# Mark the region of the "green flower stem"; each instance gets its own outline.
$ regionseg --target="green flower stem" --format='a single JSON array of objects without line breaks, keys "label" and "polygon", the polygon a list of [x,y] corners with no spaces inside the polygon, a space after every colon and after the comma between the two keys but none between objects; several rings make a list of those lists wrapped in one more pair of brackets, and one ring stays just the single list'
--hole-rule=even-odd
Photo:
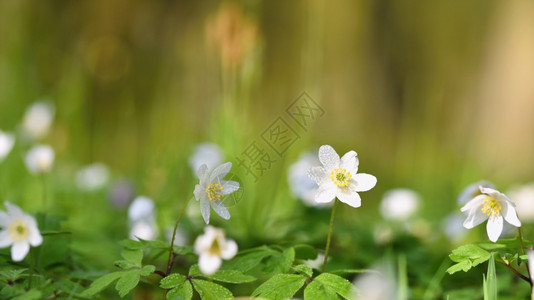
[{"label": "green flower stem", "polygon": [[173,257],[173,248],[177,229],[178,225],[187,206],[193,196],[193,195],[190,196],[184,204],[179,215],[174,227],[173,233],[170,246],[169,249],[169,254],[167,264],[166,274],[168,275],[170,273],[172,257]]},{"label": "green flower stem", "polygon": [[335,211],[337,202],[337,197],[335,200],[334,198],[334,203],[332,208],[330,220],[329,229],[328,233],[324,259],[322,268],[321,273],[324,273],[326,267],[328,256],[330,246],[332,231],[333,227],[333,223],[335,215]]},{"label": "green flower stem", "polygon": [[46,181],[46,177],[45,174],[41,174],[42,186],[42,197],[43,213],[46,213],[47,195]]},{"label": "green flower stem", "polygon": [[[518,232],[521,248],[523,256],[524,255],[526,254],[523,242],[521,227],[518,227]],[[531,277],[530,271],[527,265],[527,272],[530,279]],[[529,281],[530,283],[530,280]]]}]

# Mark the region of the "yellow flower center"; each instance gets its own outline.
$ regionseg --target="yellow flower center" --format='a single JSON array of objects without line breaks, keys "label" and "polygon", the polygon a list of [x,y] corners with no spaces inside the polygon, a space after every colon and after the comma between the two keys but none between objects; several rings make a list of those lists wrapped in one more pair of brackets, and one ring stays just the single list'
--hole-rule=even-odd
[{"label": "yellow flower center", "polygon": [[331,170],[331,174],[330,178],[334,183],[335,184],[340,187],[345,187],[349,185],[349,180],[350,180],[352,176],[346,169],[342,168],[338,168],[332,171]]},{"label": "yellow flower center", "polygon": [[215,237],[208,251],[211,255],[218,256],[220,256],[222,251],[221,247],[219,243],[219,236]]},{"label": "yellow flower center", "polygon": [[15,221],[11,223],[8,227],[8,232],[11,238],[14,242],[17,242],[23,240],[27,238],[29,234],[28,229],[23,222],[19,220],[15,220]]},{"label": "yellow flower center", "polygon": [[221,199],[223,195],[220,193],[223,189],[223,186],[221,186],[220,182],[216,182],[218,183],[209,183],[211,184],[207,187],[205,191],[209,198],[210,202],[213,202]]},{"label": "yellow flower center", "polygon": [[502,206],[498,200],[497,200],[492,196],[487,196],[483,201],[482,212],[488,216],[489,217],[501,216],[501,212]]}]

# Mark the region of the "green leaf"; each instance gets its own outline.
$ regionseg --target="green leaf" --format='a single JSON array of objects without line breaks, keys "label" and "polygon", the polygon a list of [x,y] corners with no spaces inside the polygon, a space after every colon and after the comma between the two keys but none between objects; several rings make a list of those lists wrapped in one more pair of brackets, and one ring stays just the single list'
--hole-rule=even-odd
[{"label": "green leaf", "polygon": [[256,278],[252,276],[243,274],[242,272],[235,270],[220,270],[215,273],[207,277],[216,281],[224,282],[229,283],[244,283],[251,282],[256,280]]},{"label": "green leaf", "polygon": [[334,270],[329,272],[329,273],[339,275],[348,275],[352,274],[369,273],[375,273],[380,274],[380,273],[374,270],[370,269],[341,269],[339,270]]},{"label": "green leaf", "polygon": [[33,289],[32,289],[27,292],[23,294],[16,297],[12,298],[12,300],[36,300],[41,298],[41,292],[37,290]]},{"label": "green leaf", "polygon": [[305,260],[312,259],[316,259],[318,254],[316,249],[313,247],[309,245],[303,244],[299,244],[294,246],[293,247],[295,251],[295,256],[296,258]]},{"label": "green leaf", "polygon": [[302,264],[293,267],[293,270],[299,273],[305,274],[306,275],[310,277],[313,275],[313,271],[309,266]]},{"label": "green leaf", "polygon": [[184,281],[183,283],[169,291],[167,294],[167,300],[188,300],[192,299],[193,293],[192,287],[190,282],[188,281]]},{"label": "green leaf", "polygon": [[265,260],[265,267],[261,270],[267,274],[287,273],[292,265],[295,258],[295,250],[292,248],[288,248],[282,253],[278,255],[274,255]]},{"label": "green leaf", "polygon": [[140,277],[140,272],[137,268],[133,270],[127,271],[118,281],[115,287],[118,292],[119,292],[119,296],[122,298],[123,297],[136,287],[139,281]]},{"label": "green leaf", "polygon": [[119,268],[125,270],[130,269],[134,267],[137,267],[137,265],[130,261],[126,260],[118,260],[114,262],[114,265]]},{"label": "green leaf", "polygon": [[133,263],[137,266],[142,266],[142,262],[143,254],[142,250],[139,249],[135,250],[128,249],[124,249],[121,253],[121,256],[128,261],[132,262]]},{"label": "green leaf", "polygon": [[273,300],[279,300],[290,298],[302,287],[307,279],[307,277],[302,275],[292,274],[279,274],[274,276],[265,282],[256,289],[252,294],[252,296],[257,296]]},{"label": "green leaf", "polygon": [[251,282],[256,280],[256,278],[252,276],[243,274],[242,272],[235,270],[220,270],[215,273],[211,275],[206,275],[201,272],[198,265],[192,265],[189,271],[189,276],[200,276],[208,278],[213,280],[230,283],[242,283]]},{"label": "green leaf", "polygon": [[257,248],[247,250],[240,253],[230,261],[226,261],[223,265],[221,269],[231,269],[238,270],[242,272],[246,272],[255,267],[265,258],[280,253],[266,246],[262,246]]},{"label": "green leaf", "polygon": [[89,288],[82,293],[82,295],[89,296],[95,295],[96,294],[104,289],[108,286],[114,281],[121,277],[122,275],[126,273],[126,271],[120,271],[118,272],[110,273],[103,276],[97,279],[91,284]]},{"label": "green leaf", "polygon": [[326,300],[339,300],[339,298],[335,292],[330,289],[328,289],[322,284],[319,282],[313,281],[305,288],[304,293],[304,300],[313,300],[317,299]]},{"label": "green leaf", "polygon": [[29,269],[24,268],[23,269],[9,270],[1,270],[0,273],[0,280],[7,281],[15,281],[23,277],[23,273]]},{"label": "green leaf", "polygon": [[195,289],[199,294],[201,299],[210,300],[229,299],[234,298],[232,294],[229,290],[222,286],[214,283],[203,280],[193,279],[192,281]]},{"label": "green leaf", "polygon": [[493,254],[492,254],[489,260],[488,265],[487,277],[483,277],[483,281],[484,297],[485,300],[497,300],[497,280],[495,268],[495,262]]},{"label": "green leaf", "polygon": [[123,246],[125,248],[132,250],[138,250],[143,248],[143,244],[141,242],[130,239],[126,239],[119,242],[119,245]]},{"label": "green leaf", "polygon": [[168,276],[160,280],[160,287],[166,289],[173,288],[179,285],[180,285],[186,281],[186,277],[180,274],[175,273]]},{"label": "green leaf", "polygon": [[143,276],[148,276],[152,274],[155,271],[156,267],[152,265],[145,265],[140,271],[140,275]]},{"label": "green leaf", "polygon": [[452,252],[449,256],[452,261],[458,263],[447,269],[448,274],[453,274],[461,270],[465,272],[475,266],[488,260],[491,256],[489,252],[483,249],[476,245],[472,244],[467,244],[469,245],[464,245],[452,251]]},{"label": "green leaf", "polygon": [[354,288],[351,283],[347,280],[339,276],[333,274],[327,273],[323,273],[316,277],[314,281],[322,284],[326,289],[334,292],[338,294],[342,297],[346,299],[351,299],[354,294]]}]

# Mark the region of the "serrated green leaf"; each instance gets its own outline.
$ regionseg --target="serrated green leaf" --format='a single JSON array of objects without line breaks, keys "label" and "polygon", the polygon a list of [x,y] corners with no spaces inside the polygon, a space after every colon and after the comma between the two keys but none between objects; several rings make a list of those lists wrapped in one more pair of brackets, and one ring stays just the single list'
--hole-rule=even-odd
[{"label": "serrated green leaf", "polygon": [[9,270],[1,270],[0,273],[0,280],[9,281],[15,281],[22,277],[22,274],[29,269],[24,268],[23,269]]},{"label": "serrated green leaf", "polygon": [[215,283],[210,282],[203,280],[193,279],[192,281],[195,289],[199,294],[201,299],[210,300],[218,300],[229,299],[234,298],[232,294],[229,290],[222,286]]},{"label": "serrated green leaf", "polygon": [[123,246],[125,248],[132,250],[138,250],[143,248],[143,244],[141,242],[130,239],[126,239],[119,242],[119,245]]},{"label": "serrated green leaf", "polygon": [[350,282],[342,277],[333,274],[327,273],[323,273],[315,278],[314,282],[318,282],[325,286],[326,289],[334,292],[338,294],[342,297],[346,299],[350,299],[354,293],[354,288]]},{"label": "serrated green leaf", "polygon": [[287,248],[282,254],[276,255],[271,256],[265,260],[265,267],[261,270],[267,274],[272,274],[287,273],[291,267],[295,258],[295,250],[292,248]]},{"label": "serrated green leaf", "polygon": [[130,261],[126,260],[118,260],[114,262],[114,265],[119,268],[122,269],[126,270],[131,268],[133,267],[137,267],[137,265]]},{"label": "serrated green leaf", "polygon": [[124,259],[133,263],[137,266],[142,266],[142,262],[143,254],[142,250],[139,249],[135,250],[128,249],[124,249],[121,253],[121,255]]},{"label": "serrated green leaf", "polygon": [[115,287],[117,291],[118,291],[121,298],[128,294],[130,291],[136,287],[139,281],[140,277],[140,271],[138,270],[132,270],[125,272],[125,274],[118,280]]},{"label": "serrated green leaf", "polygon": [[114,281],[121,277],[122,275],[126,273],[126,271],[120,271],[118,272],[110,273],[103,276],[97,279],[92,283],[88,289],[83,292],[82,291],[82,295],[89,296],[95,295],[96,294],[104,289],[108,286]]},{"label": "serrated green leaf", "polygon": [[235,270],[220,270],[215,273],[207,277],[216,281],[224,282],[229,283],[244,283],[251,282],[256,280],[256,278],[252,276],[244,274],[242,272]]},{"label": "serrated green leaf", "polygon": [[175,273],[168,276],[160,280],[160,287],[166,289],[173,288],[185,282],[186,278],[186,277],[180,274]]},{"label": "serrated green leaf", "polygon": [[452,261],[458,263],[447,269],[448,274],[453,274],[461,270],[466,271],[475,266],[488,260],[491,256],[489,252],[483,249],[476,245],[472,244],[467,244],[469,245],[464,245],[452,251],[452,252],[449,256]]},{"label": "serrated green leaf", "polygon": [[40,299],[42,294],[40,291],[33,289],[32,289],[27,292],[23,294],[16,297],[12,298],[12,300],[35,300]]},{"label": "serrated green leaf", "polygon": [[265,246],[249,249],[240,253],[230,261],[226,261],[220,269],[231,269],[238,270],[242,272],[246,272],[255,267],[265,258],[274,255],[279,254],[279,252]]},{"label": "serrated green leaf", "polygon": [[290,298],[303,286],[307,278],[307,277],[303,275],[293,274],[279,274],[274,276],[265,282],[256,289],[252,294],[252,296],[256,296],[268,299],[275,300],[280,300]]},{"label": "serrated green leaf", "polygon": [[167,296],[167,300],[188,300],[192,299],[193,293],[192,284],[188,281],[184,281],[182,284],[174,288],[168,292]]},{"label": "serrated green leaf", "polygon": [[189,272],[189,276],[200,276],[208,278],[213,280],[230,283],[240,283],[251,282],[257,279],[252,276],[243,274],[241,271],[235,270],[220,270],[210,275],[206,275],[201,272],[198,265],[196,264],[191,266]]},{"label": "serrated green leaf", "polygon": [[300,265],[294,266],[293,269],[296,272],[304,274],[310,277],[313,275],[313,271],[309,266],[302,264]]},{"label": "serrated green leaf", "polygon": [[328,289],[322,284],[318,282],[314,281],[313,281],[305,288],[304,293],[304,300],[314,300],[318,299],[325,300],[339,300],[339,298],[336,293],[329,289]]}]

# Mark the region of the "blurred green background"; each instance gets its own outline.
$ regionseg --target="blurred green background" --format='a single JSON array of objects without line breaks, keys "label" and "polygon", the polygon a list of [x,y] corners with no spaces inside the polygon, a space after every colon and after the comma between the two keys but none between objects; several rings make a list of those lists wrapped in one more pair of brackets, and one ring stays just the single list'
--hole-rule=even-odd
[{"label": "blurred green background", "polygon": [[[80,166],[102,161],[111,169],[113,181],[126,177],[133,181],[138,194],[150,196],[157,204],[159,228],[171,228],[184,200],[191,194],[197,181],[187,162],[195,144],[207,141],[221,145],[226,159],[236,163],[235,158],[269,126],[305,90],[326,112],[307,130],[299,129],[300,138],[278,162],[257,181],[234,167],[242,181],[243,199],[231,208],[232,218],[227,224],[212,216],[215,224],[223,227],[245,247],[299,237],[311,222],[318,230],[302,239],[322,249],[330,211],[306,208],[289,194],[286,170],[301,152],[329,143],[341,154],[354,149],[360,156],[360,171],[376,175],[379,183],[374,190],[362,194],[363,204],[358,210],[345,206],[338,217],[337,253],[347,256],[346,262],[362,268],[375,259],[362,258],[364,227],[370,231],[380,220],[377,210],[383,192],[394,187],[409,187],[419,192],[423,199],[421,215],[433,232],[438,230],[441,218],[457,209],[456,196],[467,184],[487,178],[500,189],[532,180],[534,160],[534,54],[534,4],[526,1],[279,1],[20,1],[0,0],[0,130],[18,132],[25,109],[37,100],[47,99],[54,104],[56,114],[51,132],[41,141],[51,145],[56,151],[55,171],[45,177],[50,209],[69,218],[65,226],[73,230],[73,247],[94,258],[96,265],[106,269],[117,256],[116,240],[128,237],[126,212],[113,210],[107,199],[108,189],[93,193],[78,192],[71,177]],[[0,166],[0,199],[13,201],[32,213],[41,209],[42,179],[26,172],[22,158],[30,143],[18,140],[14,150]],[[116,249],[94,255],[96,240],[102,249]],[[428,247],[442,248],[443,240],[433,241]],[[201,227],[190,221],[191,232],[201,232]],[[436,257],[437,266],[444,257]]]}]

